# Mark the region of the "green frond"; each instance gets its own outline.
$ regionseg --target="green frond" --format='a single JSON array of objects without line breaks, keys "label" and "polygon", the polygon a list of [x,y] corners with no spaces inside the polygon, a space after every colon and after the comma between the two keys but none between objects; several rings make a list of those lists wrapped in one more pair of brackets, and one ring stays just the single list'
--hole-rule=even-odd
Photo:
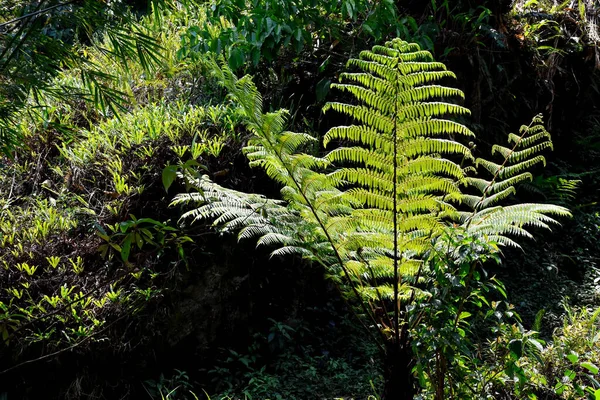
[{"label": "green frond", "polygon": [[396,90],[391,82],[385,79],[380,78],[368,73],[352,73],[344,72],[339,75],[340,82],[345,81],[349,81],[362,84],[364,87],[371,88],[376,88],[377,92],[383,94],[387,94],[387,95],[395,93],[395,89]]},{"label": "green frond", "polygon": [[521,127],[519,136],[512,134],[508,134],[508,140],[512,147],[496,145],[492,147],[492,155],[500,155],[503,159],[500,164],[484,159],[477,159],[476,164],[489,172],[493,177],[491,181],[479,178],[466,178],[465,182],[479,191],[482,196],[477,196],[466,194],[462,196],[460,200],[475,210],[470,216],[462,214],[465,225],[471,231],[485,234],[495,238],[503,238],[500,243],[512,246],[517,244],[505,235],[512,236],[531,237],[524,227],[533,227],[549,229],[551,225],[559,223],[552,216],[570,216],[567,209],[555,205],[533,204],[519,204],[505,207],[495,206],[500,202],[516,192],[517,185],[527,181],[533,181],[533,176],[528,170],[536,164],[545,164],[545,158],[538,153],[553,147],[550,136],[543,126],[541,116],[536,116],[530,125]]},{"label": "green frond", "polygon": [[397,69],[401,75],[408,75],[413,73],[417,73],[433,71],[442,71],[446,70],[445,64],[438,62],[423,62],[416,61],[412,62],[403,62],[397,65]]},{"label": "green frond", "polygon": [[[262,114],[262,110],[258,108],[258,111],[254,118],[258,121],[262,120],[262,130],[269,133],[279,133],[284,131],[288,121],[289,115],[289,111],[285,109],[280,109],[275,111]],[[298,135],[306,135],[303,133],[298,133]]]},{"label": "green frond", "polygon": [[[347,215],[330,219],[330,228],[341,233],[345,233],[358,231],[363,232],[374,232],[383,233],[387,235],[394,230],[391,218],[391,210],[373,209],[361,209],[353,211],[351,215]],[[400,221],[397,228],[399,233],[407,233],[414,232],[418,230],[430,232],[437,230],[441,227],[441,222],[431,215],[415,215],[413,216],[407,216]],[[391,238],[386,236],[389,243]]]},{"label": "green frond", "polygon": [[243,228],[239,231],[238,236],[238,240],[242,240],[259,238],[263,236],[272,232],[274,228],[267,224],[262,224],[254,223],[251,225]]},{"label": "green frond", "polygon": [[[289,157],[289,164],[291,171],[307,171],[310,173],[314,170],[318,170],[326,168],[329,164],[328,160],[308,154],[296,154],[293,156]],[[314,174],[310,174],[316,176],[321,176]]]},{"label": "green frond", "polygon": [[477,204],[477,208],[487,208],[494,205],[510,196],[511,194],[515,194],[517,192],[513,186],[509,186],[504,189],[497,192],[491,195],[486,196],[481,202]]},{"label": "green frond", "polygon": [[376,45],[372,47],[372,52],[386,55],[392,57],[400,58],[400,60],[404,62],[420,60],[425,61],[432,61],[433,57],[431,53],[427,51],[416,49],[411,52],[402,52],[397,49],[386,46]]},{"label": "green frond", "polygon": [[543,164],[543,166],[546,166],[546,162],[545,157],[540,155],[523,161],[513,165],[503,167],[499,172],[499,178],[504,179],[526,170],[539,163]]},{"label": "green frond", "polygon": [[374,208],[386,210],[393,210],[394,206],[393,198],[389,196],[380,194],[372,191],[361,188],[352,188],[347,193],[354,198],[359,202],[369,208]]},{"label": "green frond", "polygon": [[296,246],[285,246],[271,252],[271,257],[284,256],[295,255],[299,255],[310,258],[314,256],[312,252],[302,247]]},{"label": "green frond", "polygon": [[351,116],[364,123],[368,126],[376,129],[383,133],[390,134],[394,129],[394,124],[391,118],[366,106],[359,106],[336,102],[326,103],[323,109],[324,112],[332,109],[338,112]]},{"label": "green frond", "polygon": [[393,147],[393,141],[389,138],[383,135],[375,129],[362,125],[359,126],[353,125],[351,126],[341,126],[335,127],[329,130],[324,137],[323,142],[325,147],[333,140],[349,140],[366,146],[370,148],[380,149],[386,153],[390,152]]},{"label": "green frond", "polygon": [[497,237],[500,235],[509,235],[512,237],[524,237],[530,239],[535,238],[527,230],[517,225],[507,223],[507,224],[500,226],[482,225],[478,226],[475,232],[482,234],[490,236],[492,235]]},{"label": "green frond", "polygon": [[469,228],[472,232],[483,233],[487,235],[502,236],[511,235],[528,236],[521,230],[526,226],[547,229],[549,230],[551,225],[556,225],[560,224],[551,216],[562,217],[567,217],[571,216],[569,210],[563,207],[549,204],[524,203],[504,207],[498,206],[484,209],[472,215],[467,221]]},{"label": "green frond", "polygon": [[[394,288],[392,284],[387,283],[373,287],[359,287],[358,290],[361,296],[370,301],[379,301],[380,298],[384,300],[392,300],[394,297]],[[399,300],[404,301],[408,300],[412,297],[413,293],[412,287],[404,284],[400,284],[399,288],[398,296],[399,294]]]},{"label": "green frond", "polygon": [[399,169],[399,173],[406,176],[414,174],[423,175],[441,175],[454,178],[461,181],[464,177],[464,172],[459,165],[449,160],[441,158],[423,157],[423,156],[410,161]]},{"label": "green frond", "polygon": [[474,187],[478,189],[480,193],[492,194],[505,189],[510,186],[514,186],[522,182],[527,181],[531,181],[533,178],[532,174],[528,172],[524,172],[506,179],[494,182],[479,178],[469,177],[465,178],[465,182],[469,185]]},{"label": "green frond", "polygon": [[404,53],[400,52],[395,55],[403,62],[424,61],[433,61],[434,59],[433,55],[429,51],[423,50],[415,50],[415,51]]},{"label": "green frond", "polygon": [[498,153],[510,162],[519,162],[523,161],[534,154],[542,151],[548,148],[552,149],[552,142],[548,141],[543,142],[539,143],[520,151],[512,151],[514,150],[501,146],[495,144],[492,148],[492,155]]},{"label": "green frond", "polygon": [[398,38],[394,38],[393,40],[386,42],[386,46],[394,49],[399,51],[403,53],[414,52],[421,50],[420,46],[418,44],[404,41],[404,40]]},{"label": "green frond", "polygon": [[543,131],[529,136],[524,138],[518,135],[512,133],[508,135],[508,139],[509,143],[517,144],[521,147],[528,147],[537,142],[544,139],[551,140],[550,134],[544,129]]},{"label": "green frond", "polygon": [[467,146],[455,141],[446,139],[419,138],[409,142],[401,148],[402,153],[404,157],[412,158],[432,154],[461,154],[465,159],[474,160],[470,150]]},{"label": "green frond", "polygon": [[347,67],[356,67],[364,71],[372,74],[376,74],[376,76],[383,79],[387,81],[394,82],[394,78],[396,77],[396,69],[389,66],[372,61],[368,61],[360,59],[350,59],[347,63]]},{"label": "green frond", "polygon": [[464,98],[464,94],[461,90],[438,85],[422,85],[424,86],[411,87],[398,93],[397,99],[402,103],[425,101],[438,97],[453,97]]},{"label": "green frond", "polygon": [[357,231],[345,237],[338,247],[339,250],[351,258],[359,257],[360,259],[369,260],[374,256],[378,257],[381,253],[381,249],[389,249],[391,246],[389,232],[367,232]]},{"label": "green frond", "polygon": [[463,125],[454,121],[442,119],[429,118],[425,119],[415,119],[408,122],[404,122],[398,126],[398,130],[405,138],[426,137],[457,134],[466,136],[473,137],[474,133],[469,129]]},{"label": "green frond", "polygon": [[489,235],[488,238],[489,240],[502,246],[515,248],[518,249],[522,249],[522,247],[515,241],[505,236],[497,235]]},{"label": "green frond", "polygon": [[387,114],[393,111],[395,106],[394,99],[384,94],[380,94],[368,88],[356,85],[346,84],[334,84],[330,87],[353,94],[357,99],[362,101],[371,107],[384,114]]},{"label": "green frond", "polygon": [[359,53],[360,59],[365,60],[372,61],[378,64],[384,65],[394,69],[398,66],[399,60],[396,54],[385,55],[376,53],[370,50],[364,50]]},{"label": "green frond", "polygon": [[401,198],[423,195],[433,195],[438,198],[444,196],[461,193],[454,179],[433,176],[426,176],[422,177],[416,176],[409,176],[397,183],[397,188],[399,189]]},{"label": "green frond", "polygon": [[257,242],[257,246],[266,246],[281,245],[285,245],[296,244],[297,240],[287,235],[277,232],[269,232],[262,235]]},{"label": "green frond", "polygon": [[404,277],[411,277],[415,276],[418,272],[424,261],[417,259],[412,259],[410,260],[406,260],[401,263],[399,267],[400,274]]},{"label": "green frond", "polygon": [[453,72],[445,70],[439,71],[428,71],[416,72],[412,74],[405,75],[403,78],[403,85],[414,86],[421,85],[425,83],[429,83],[449,78],[456,78],[456,76]]},{"label": "green frond", "polygon": [[385,153],[367,149],[360,147],[343,147],[330,151],[325,157],[330,163],[345,162],[359,164],[363,164],[368,167],[390,172],[393,164],[393,158]]},{"label": "green frond", "polygon": [[394,185],[393,179],[389,174],[369,168],[343,168],[345,169],[340,169],[332,173],[332,175],[336,176],[341,180],[346,182],[355,184],[360,186],[367,187],[384,191],[391,192]]},{"label": "green frond", "polygon": [[406,105],[398,110],[398,118],[401,122],[418,118],[429,117],[435,117],[447,115],[470,115],[470,110],[459,105],[438,101],[436,102],[430,102],[411,104]]},{"label": "green frond", "polygon": [[494,176],[497,174],[502,167],[502,165],[494,163],[494,162],[484,159],[478,158],[476,161],[476,166],[478,167],[482,167]]},{"label": "green frond", "polygon": [[[396,200],[396,211],[402,215],[412,215],[426,213],[431,213],[439,210],[443,207],[434,196],[426,197],[421,195],[409,198]],[[374,191],[362,188],[353,188],[348,190],[348,193],[361,202],[368,208],[374,208],[386,210],[393,210],[394,201],[392,197],[378,193]]]}]

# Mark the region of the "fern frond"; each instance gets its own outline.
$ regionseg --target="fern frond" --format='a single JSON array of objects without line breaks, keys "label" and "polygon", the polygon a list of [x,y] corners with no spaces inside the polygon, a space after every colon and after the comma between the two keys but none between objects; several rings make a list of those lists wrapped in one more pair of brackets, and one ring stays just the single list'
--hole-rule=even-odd
[{"label": "fern frond", "polygon": [[395,108],[394,98],[384,94],[380,94],[367,87],[349,84],[337,84],[333,83],[330,88],[335,88],[341,91],[347,92],[364,101],[367,105],[384,114],[390,113]]},{"label": "fern frond", "polygon": [[530,181],[534,178],[530,172],[524,172],[519,174],[503,180],[494,182],[479,178],[469,177],[465,177],[465,183],[474,187],[478,189],[483,194],[486,190],[488,194],[492,194],[505,189],[510,186],[514,186],[522,182],[526,181]]},{"label": "fern frond", "polygon": [[551,140],[551,136],[547,131],[543,130],[544,131],[522,138],[521,136],[510,133],[508,136],[508,142],[516,144],[520,147],[528,147],[537,142],[544,139]]},{"label": "fern frond", "polygon": [[387,66],[387,65],[372,61],[368,61],[363,59],[350,59],[347,64],[348,67],[356,67],[363,71],[374,74],[378,77],[390,82],[395,82],[396,72],[395,68]]},{"label": "fern frond", "polygon": [[538,153],[548,148],[553,149],[552,142],[548,141],[546,141],[530,146],[524,150],[518,151],[501,146],[495,144],[492,148],[492,155],[498,153],[510,162],[520,162],[526,159],[536,153]]},{"label": "fern frond", "polygon": [[395,93],[395,89],[393,85],[390,81],[375,76],[369,73],[354,73],[344,72],[340,74],[340,81],[347,81],[357,83],[369,88],[377,88],[378,93],[389,95]]},{"label": "fern frond", "polygon": [[271,257],[282,256],[296,255],[300,255],[306,257],[312,257],[314,254],[307,249],[302,247],[296,246],[284,246],[271,252]]},{"label": "fern frond", "polygon": [[454,121],[442,119],[430,118],[425,119],[415,119],[409,122],[404,122],[399,126],[399,130],[405,138],[427,137],[444,136],[456,134],[470,137],[474,137],[474,133],[465,126]]},{"label": "fern frond", "polygon": [[[467,227],[470,231],[491,236],[495,238],[506,237],[506,235],[530,237],[530,235],[523,227],[532,227],[550,230],[552,225],[559,225],[558,221],[552,217],[571,217],[570,211],[564,207],[548,204],[524,203],[507,206],[498,206],[484,209],[474,214],[469,218]],[[510,245],[514,246],[513,242],[506,240],[502,240]]]},{"label": "fern frond", "polygon": [[464,159],[474,160],[468,147],[462,144],[452,140],[442,139],[420,138],[409,142],[406,145],[399,147],[403,157],[412,158],[435,154],[445,154],[462,155]]},{"label": "fern frond", "polygon": [[330,109],[352,116],[361,122],[365,123],[369,127],[374,128],[383,133],[391,134],[394,129],[394,123],[392,119],[380,112],[365,106],[357,106],[336,102],[326,103],[323,109],[324,113]]},{"label": "fern frond", "polygon": [[448,115],[470,115],[470,110],[462,106],[438,101],[434,102],[417,103],[411,103],[398,109],[398,120],[402,122],[408,120],[425,117],[434,117]]},{"label": "fern frond", "polygon": [[359,126],[351,125],[353,126],[343,126],[335,127],[329,130],[322,140],[325,147],[333,140],[348,140],[356,142],[372,148],[379,148],[388,153],[393,146],[393,142],[388,138],[382,135],[377,130],[363,125]]},{"label": "fern frond", "polygon": [[402,103],[426,101],[432,98],[439,97],[455,97],[463,99],[465,94],[460,90],[455,88],[451,88],[439,85],[424,85],[422,86],[412,87],[398,94],[397,99]]},{"label": "fern frond", "polygon": [[456,75],[450,71],[443,70],[439,71],[425,71],[408,74],[403,77],[403,85],[417,86],[426,83],[437,81],[448,78],[456,78]]},{"label": "fern frond", "polygon": [[368,167],[390,172],[393,164],[393,158],[389,156],[389,154],[368,149],[361,147],[340,147],[328,153],[325,157],[327,160],[333,163],[340,162],[347,162],[355,164],[362,164]]},{"label": "fern frond", "polygon": [[494,205],[500,201],[505,199],[511,195],[516,193],[516,189],[512,186],[509,186],[504,189],[497,192],[491,195],[489,195],[482,199],[478,205],[479,208],[487,208]]}]

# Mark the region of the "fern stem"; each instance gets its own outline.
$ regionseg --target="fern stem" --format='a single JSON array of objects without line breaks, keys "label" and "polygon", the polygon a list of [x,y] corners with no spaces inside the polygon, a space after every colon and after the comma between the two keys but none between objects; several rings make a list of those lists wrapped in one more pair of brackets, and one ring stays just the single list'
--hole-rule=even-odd
[{"label": "fern stem", "polygon": [[469,294],[469,287],[473,278],[474,271],[476,267],[475,261],[471,266],[466,280],[464,289],[463,294],[461,297],[459,306],[457,310],[454,325],[455,329],[457,327],[464,305]]},{"label": "fern stem", "polygon": [[396,98],[394,99],[395,109],[394,113],[393,148],[393,214],[394,254],[394,306],[395,346],[398,351],[400,347],[400,337],[399,320],[400,316],[399,291],[398,250],[398,236],[397,193],[398,145],[397,123],[398,115],[398,100],[397,96],[399,91],[400,91],[398,79],[398,71],[396,71],[396,78],[395,82]]}]

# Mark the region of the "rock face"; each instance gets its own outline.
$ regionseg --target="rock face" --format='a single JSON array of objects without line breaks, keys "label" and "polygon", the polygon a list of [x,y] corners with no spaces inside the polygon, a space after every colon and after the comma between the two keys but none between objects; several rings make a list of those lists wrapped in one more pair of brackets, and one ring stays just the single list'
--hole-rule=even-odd
[{"label": "rock face", "polygon": [[252,268],[254,264],[253,255],[246,253],[246,263],[240,262],[240,255],[235,252],[226,252],[221,256],[207,264],[190,265],[192,271],[190,278],[179,292],[173,293],[175,303],[171,305],[172,314],[168,320],[168,345],[172,347],[176,346],[183,341],[187,342],[191,340],[195,343],[196,351],[203,352],[211,349],[216,345],[223,345],[235,335],[239,340],[247,334],[248,324],[252,306],[251,289],[249,279]]},{"label": "rock face", "polygon": [[181,280],[178,289],[168,291],[170,296],[164,299],[165,308],[156,332],[168,332],[165,336],[155,338],[153,348],[161,353],[162,364],[167,363],[178,369],[189,363],[190,370],[214,367],[213,359],[225,349],[234,349],[246,352],[255,332],[268,332],[269,319],[280,321],[291,321],[304,311],[308,305],[314,305],[318,302],[327,303],[328,298],[339,296],[324,279],[322,270],[296,259],[271,259],[268,252],[254,249],[254,243],[238,243],[234,237],[216,237],[203,248],[216,250],[219,254],[195,255],[190,263],[190,269]]}]

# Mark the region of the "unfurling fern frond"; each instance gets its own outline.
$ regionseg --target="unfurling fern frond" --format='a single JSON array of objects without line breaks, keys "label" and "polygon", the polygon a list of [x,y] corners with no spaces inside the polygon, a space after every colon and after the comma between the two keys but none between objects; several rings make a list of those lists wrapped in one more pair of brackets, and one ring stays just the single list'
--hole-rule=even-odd
[{"label": "unfurling fern frond", "polygon": [[547,149],[553,149],[550,134],[544,129],[542,115],[537,115],[532,121],[530,125],[521,127],[519,135],[509,133],[508,140],[511,147],[507,147],[496,145],[492,147],[492,155],[497,154],[502,156],[501,165],[484,159],[477,159],[476,164],[484,169],[492,177],[488,179],[470,177],[465,180],[469,185],[479,191],[480,195],[462,195],[462,202],[472,208],[473,212],[463,214],[465,217],[464,226],[472,232],[487,235],[500,243],[514,247],[521,247],[507,236],[519,236],[532,237],[524,228],[528,226],[549,229],[551,225],[559,223],[550,216],[570,216],[570,212],[566,208],[553,204],[522,204],[501,207],[496,205],[516,192],[516,185],[533,180],[533,175],[529,172],[530,168],[538,164],[545,164],[545,159],[541,152]]}]

